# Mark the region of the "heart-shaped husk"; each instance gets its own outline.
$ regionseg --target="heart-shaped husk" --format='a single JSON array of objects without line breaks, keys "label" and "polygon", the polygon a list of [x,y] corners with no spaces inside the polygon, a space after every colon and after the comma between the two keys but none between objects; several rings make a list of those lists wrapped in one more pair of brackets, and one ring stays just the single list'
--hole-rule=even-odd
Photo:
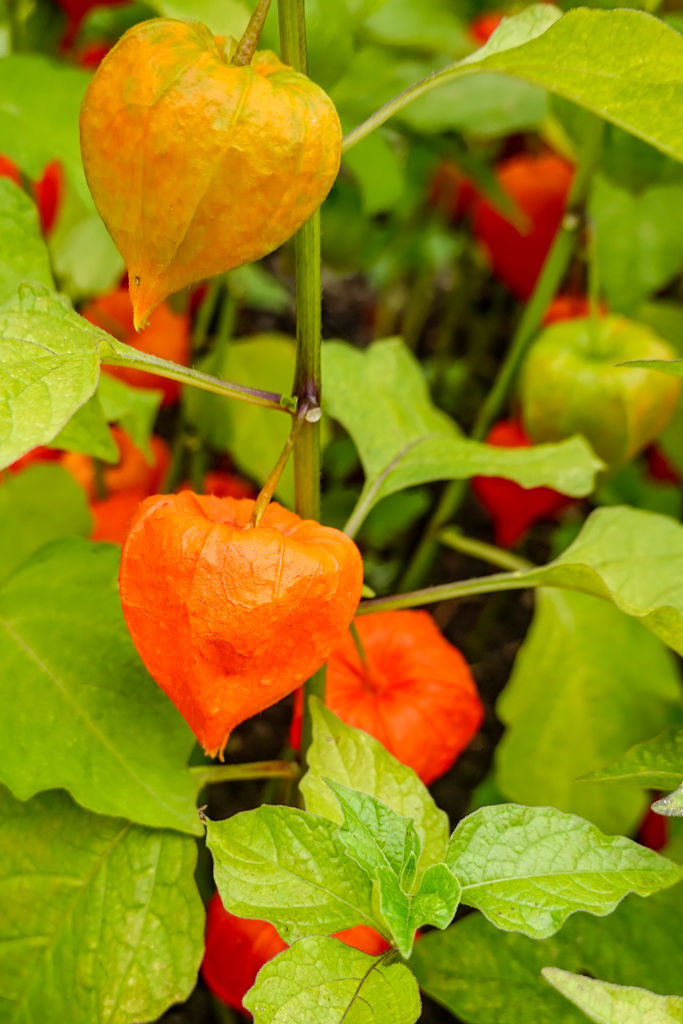
[{"label": "heart-shaped husk", "polygon": [[196,281],[222,273],[265,256],[291,237],[321,205],[339,172],[342,129],[333,103],[317,85],[284,64],[270,51],[257,52],[249,66],[230,66],[221,46],[204,25],[159,18],[132,27],[104,59],[86,92],[80,116],[81,148],[85,173],[95,204],[126,263],[137,330],[143,326],[152,310],[168,295]]}]

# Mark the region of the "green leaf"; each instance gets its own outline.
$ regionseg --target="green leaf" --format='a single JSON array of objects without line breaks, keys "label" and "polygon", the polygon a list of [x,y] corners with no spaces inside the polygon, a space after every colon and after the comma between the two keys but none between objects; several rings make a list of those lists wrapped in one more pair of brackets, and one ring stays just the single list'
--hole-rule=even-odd
[{"label": "green leaf", "polygon": [[31,180],[40,180],[47,162],[57,159],[61,161],[71,182],[91,210],[93,205],[82,169],[79,136],[79,116],[81,103],[91,75],[67,63],[36,54],[13,54],[3,58],[0,64],[0,136],[3,154],[13,159]]},{"label": "green leaf", "polygon": [[683,359],[675,360],[638,360],[628,361],[619,365],[647,369],[662,373],[675,377],[683,377]]},{"label": "green leaf", "polygon": [[326,382],[323,408],[348,431],[357,447],[366,477],[365,488],[346,528],[352,535],[370,510],[382,497],[408,487],[436,480],[466,478],[475,475],[502,476],[528,487],[549,486],[573,496],[584,496],[592,491],[596,474],[603,466],[582,438],[574,438],[557,445],[542,445],[524,449],[505,449],[461,438],[454,422],[432,404],[419,363],[400,339],[388,339],[375,343],[363,352],[343,342],[326,342],[323,347],[323,371]]},{"label": "green leaf", "polygon": [[666,816],[673,817],[683,817],[683,785],[676,790],[676,791],[661,799],[655,802],[652,806],[656,813]]},{"label": "green leaf", "polygon": [[461,77],[421,96],[397,115],[397,120],[416,131],[427,134],[458,130],[482,137],[493,137],[540,128],[548,117],[548,98],[544,91],[528,83],[497,74],[483,74],[470,77]]},{"label": "green leaf", "polygon": [[[578,537],[557,559],[545,566],[487,577],[486,592],[520,589],[527,587],[548,586],[580,591],[611,601],[620,610],[641,620],[644,625],[679,653],[683,653],[683,525],[667,516],[626,507],[610,507],[595,510],[587,519]],[[450,597],[454,588],[447,585],[432,589],[431,600]]]},{"label": "green leaf", "polygon": [[194,879],[197,846],[191,838],[173,832],[147,829],[120,819],[94,815],[76,806],[64,792],[52,791],[22,804],[0,789],[0,885],[3,895],[3,913],[0,918],[0,1020],[4,1024],[40,1021],[44,1024],[86,1024],[105,1020],[113,1024],[134,1024],[155,1019],[171,1005],[186,999],[194,988],[203,950],[204,911]]},{"label": "green leaf", "polygon": [[602,981],[568,973],[557,968],[545,967],[542,972],[544,978],[559,992],[584,1012],[589,1019],[599,1024],[681,1024],[683,1020],[683,999],[673,996],[660,996],[643,989],[609,984]]},{"label": "green leaf", "polygon": [[584,1016],[543,981],[540,969],[551,964],[573,972],[588,972],[615,983],[634,984],[658,991],[683,995],[683,974],[679,968],[683,951],[683,930],[677,926],[683,906],[683,886],[679,885],[643,900],[629,895],[609,917],[597,918],[580,913],[570,918],[561,931],[550,939],[538,941],[517,933],[499,931],[480,914],[470,914],[445,931],[428,933],[415,945],[410,964],[422,989],[464,1021],[491,1024],[585,1024]]},{"label": "green leaf", "polygon": [[207,843],[213,855],[215,881],[226,909],[238,916],[271,921],[286,943],[313,934],[330,934],[362,923],[384,931],[372,908],[372,879],[344,851],[336,825],[325,818],[288,807],[263,805],[257,809],[239,813],[224,821],[206,821]]},{"label": "green leaf", "polygon": [[9,464],[35,446],[48,443],[95,391],[99,374],[99,348],[108,337],[76,314],[67,303],[49,291],[22,285],[17,298],[0,313],[0,468]]},{"label": "green leaf", "polygon": [[412,818],[403,817],[373,796],[359,792],[330,779],[324,779],[338,800],[344,819],[339,831],[339,836],[351,857],[372,876],[378,867],[386,865],[398,880],[411,854],[415,860],[419,859],[422,845]]},{"label": "green leaf", "polygon": [[363,203],[363,211],[367,217],[393,210],[401,198],[406,186],[405,174],[400,160],[395,148],[381,132],[375,132],[352,150],[344,158],[344,164],[349,169],[359,186]]},{"label": "green leaf", "polygon": [[617,780],[629,780],[646,789],[670,789],[677,786],[683,782],[683,728],[679,725],[672,725],[653,738],[637,744],[605,766],[584,776],[581,782],[597,782]]},{"label": "green leaf", "polygon": [[18,287],[23,281],[32,280],[50,287],[53,283],[49,257],[42,235],[36,207],[27,194],[12,181],[3,177],[0,181],[0,307],[16,293]]},{"label": "green leaf", "polygon": [[607,833],[629,833],[638,823],[646,807],[646,798],[637,782],[598,787],[576,782],[577,777],[600,766],[636,742],[651,736],[667,725],[673,708],[680,703],[680,679],[675,661],[664,645],[635,620],[605,601],[580,593],[541,589],[538,594],[533,624],[518,654],[511,679],[499,699],[495,710],[507,729],[496,751],[496,782],[502,793],[509,799],[529,805],[547,805],[585,817]]},{"label": "green leaf", "polygon": [[577,817],[548,808],[530,808],[509,804],[482,808],[462,820],[449,841],[446,862],[462,886],[462,902],[477,908],[499,928],[522,932],[534,938],[548,937],[558,930],[570,914],[581,910],[601,916],[609,914],[630,891],[646,896],[683,879],[683,868],[625,838],[605,836],[599,829]]},{"label": "green leaf", "polygon": [[599,175],[594,182],[589,205],[589,215],[596,227],[597,259],[600,283],[610,309],[631,314],[639,303],[670,282],[683,267],[683,239],[675,227],[683,215],[683,188],[680,184],[658,185],[634,195]]},{"label": "green leaf", "polygon": [[683,130],[677,113],[683,101],[683,37],[658,19],[646,13],[623,9],[606,11],[585,9],[572,10],[548,26],[553,16],[552,7],[539,14],[539,5],[534,5],[503,24],[488,43],[469,57],[422,81],[383,110],[359,134],[358,139],[430,90],[467,75],[490,72],[500,72],[541,87],[572,101],[636,135],[677,159],[683,159]]},{"label": "green leaf", "polygon": [[102,406],[99,389],[79,408],[49,444],[50,448],[78,452],[111,463],[117,463],[120,458],[119,449],[111,434]]},{"label": "green leaf", "polygon": [[327,779],[327,784],[336,796],[345,819],[338,834],[349,855],[378,883],[380,910],[402,955],[407,958],[411,953],[415,931],[426,923],[445,928],[452,920],[460,900],[460,886],[444,864],[432,865],[424,874],[419,891],[413,897],[408,886],[400,884],[404,878],[414,881],[416,868],[421,852],[421,843],[412,818],[402,817],[373,796],[361,793]]},{"label": "green leaf", "polygon": [[457,56],[465,55],[471,48],[472,44],[466,33],[466,27],[449,0],[421,0],[420,4],[412,0],[389,0],[365,21],[363,34],[384,45],[406,47],[411,49]]},{"label": "green leaf", "polygon": [[36,464],[28,467],[15,475],[7,474],[0,486],[0,586],[4,583],[19,566],[44,544],[62,537],[73,536],[87,537],[93,528],[85,492],[68,472],[58,465]]},{"label": "green leaf", "polygon": [[79,197],[74,196],[71,204],[67,195],[64,205],[60,210],[59,219],[49,238],[49,246],[54,270],[60,284],[60,290],[67,292],[75,302],[106,292],[117,287],[125,271],[125,263],[100,217],[78,202]]},{"label": "green leaf", "polygon": [[255,984],[245,996],[244,1005],[253,1013],[255,1024],[283,1024],[290,1021],[304,1021],[309,1024],[414,1024],[422,1012],[418,987],[409,969],[403,964],[386,965],[386,957],[372,957],[331,938],[311,937],[302,939],[267,963],[260,971]]},{"label": "green leaf", "polygon": [[97,393],[107,422],[118,424],[131,438],[135,444],[151,462],[154,453],[149,443],[163,396],[163,391],[153,389],[149,390],[130,386],[107,373],[102,373],[100,379]]},{"label": "green leaf", "polygon": [[120,553],[117,547],[74,539],[57,542],[43,549],[11,577],[0,595],[0,660],[4,667],[1,680],[3,713],[0,726],[1,778],[20,799],[27,799],[40,790],[56,787],[67,788],[79,803],[96,812],[124,816],[140,823],[202,834],[195,806],[195,786],[186,766],[195,740],[185,722],[145,670],[130,639],[121,611],[117,582]]},{"label": "green leaf", "polygon": [[343,815],[324,778],[331,779],[352,789],[375,797],[401,816],[413,819],[422,844],[421,870],[443,860],[448,838],[448,817],[436,805],[429,792],[413,770],[402,764],[389,754],[381,743],[366,733],[346,725],[317,699],[312,697],[309,701],[313,719],[313,741],[308,751],[308,771],[299,785],[309,811],[321,815],[338,824],[342,823]]},{"label": "green leaf", "polygon": [[[287,440],[291,424],[287,416],[274,416],[271,410],[242,403],[229,403],[221,396],[187,389],[185,399],[188,417],[197,428],[203,440],[216,451],[229,451],[238,469],[261,485],[265,483]],[[199,369],[236,383],[285,394],[291,393],[295,362],[295,341],[280,334],[265,334],[243,341],[234,341],[227,348],[221,361],[217,363],[213,353],[198,365]],[[294,507],[294,489],[293,466],[290,459],[275,491],[275,498],[290,507]]]}]

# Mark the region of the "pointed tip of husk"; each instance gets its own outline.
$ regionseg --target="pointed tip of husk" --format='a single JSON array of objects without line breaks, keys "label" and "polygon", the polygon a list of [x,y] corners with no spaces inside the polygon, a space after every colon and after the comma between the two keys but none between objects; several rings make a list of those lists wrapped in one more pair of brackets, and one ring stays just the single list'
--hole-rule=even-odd
[{"label": "pointed tip of husk", "polygon": [[129,292],[133,308],[133,316],[135,329],[139,334],[147,325],[151,314],[167,295],[160,292],[157,281],[150,285],[143,281],[140,275],[136,275],[129,271]]}]

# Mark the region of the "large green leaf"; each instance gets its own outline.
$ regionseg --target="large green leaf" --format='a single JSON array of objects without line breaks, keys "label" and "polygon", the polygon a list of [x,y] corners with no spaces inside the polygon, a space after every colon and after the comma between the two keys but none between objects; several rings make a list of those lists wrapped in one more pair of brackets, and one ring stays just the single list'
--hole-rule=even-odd
[{"label": "large green leaf", "polygon": [[261,970],[254,985],[245,998],[244,1005],[253,1013],[255,1024],[285,1024],[290,1021],[312,1024],[414,1024],[421,1012],[421,1002],[416,982],[409,969],[403,964],[387,965],[384,957],[373,957],[352,948],[333,938],[312,937],[302,939],[267,963]]},{"label": "large green leaf", "polygon": [[402,764],[389,754],[381,743],[366,733],[346,725],[316,698],[310,698],[313,721],[313,741],[308,751],[308,771],[299,785],[305,799],[307,810],[341,824],[344,815],[324,779],[330,779],[352,789],[375,797],[398,814],[413,819],[422,844],[421,869],[442,861],[448,838],[448,820],[445,812],[438,809],[427,789],[412,769]]},{"label": "large green leaf", "polygon": [[601,766],[634,743],[653,735],[665,726],[682,693],[676,664],[668,649],[639,622],[608,603],[584,594],[544,589],[539,592],[533,624],[517,656],[511,679],[497,703],[497,714],[508,729],[496,751],[496,781],[502,793],[513,801],[533,805],[547,805],[585,817],[607,833],[629,833],[637,824],[646,806],[646,797],[637,782],[592,787],[576,781],[577,777]]},{"label": "large green leaf", "polygon": [[462,885],[462,902],[479,909],[500,929],[522,932],[534,938],[545,938],[557,931],[570,914],[580,910],[602,916],[611,912],[628,892],[648,895],[673,884],[683,878],[683,868],[623,837],[606,836],[594,826],[576,816],[562,813],[552,808],[527,808],[511,803],[480,808],[460,823],[449,841],[446,862]]},{"label": "large green leaf", "polygon": [[45,544],[61,537],[74,536],[88,537],[93,527],[85,492],[68,472],[57,465],[37,464],[28,467],[15,475],[7,473],[0,487],[0,586],[31,555]]},{"label": "large green leaf", "polygon": [[595,475],[603,466],[583,439],[577,437],[557,445],[541,445],[530,448],[506,449],[463,439],[453,421],[432,404],[419,363],[400,339],[386,339],[361,351],[343,342],[327,342],[323,347],[324,409],[345,427],[356,444],[366,477],[364,490],[347,526],[347,532],[354,533],[370,510],[382,497],[408,487],[435,480],[460,479],[476,475],[501,476],[511,479],[525,487],[549,486],[576,497],[588,495],[594,487]]},{"label": "large green leaf", "polygon": [[3,789],[0,793],[0,885],[3,907],[0,917],[0,1021],[4,1024],[86,1024],[105,1020],[111,1024],[135,1024],[156,1019],[167,1007],[188,997],[194,986],[203,950],[203,908],[195,883],[196,844],[191,838],[167,831],[148,829],[123,820],[91,814],[74,805],[64,792],[52,791],[20,804]]},{"label": "large green leaf", "polygon": [[51,287],[53,283],[49,257],[42,235],[36,207],[26,193],[7,178],[0,178],[0,307],[15,294],[21,282],[31,280]]},{"label": "large green leaf", "polygon": [[57,542],[43,549],[11,577],[0,595],[0,651],[3,713],[0,728],[0,777],[20,799],[27,799],[40,790],[56,787],[67,788],[81,805],[101,813],[121,815],[147,825],[201,833],[195,803],[196,787],[186,767],[195,740],[186,724],[145,670],[133,646],[121,613],[117,582],[120,555],[117,547],[74,539]]},{"label": "large green leaf", "polygon": [[226,909],[239,916],[270,921],[287,943],[312,934],[331,934],[361,923],[385,930],[372,908],[372,884],[369,876],[353,859],[345,855],[336,825],[328,819],[288,807],[262,805],[256,810],[243,812],[223,821],[206,821],[207,843],[213,855],[215,881]]},{"label": "large green leaf", "polygon": [[230,35],[239,39],[246,28],[250,17],[250,5],[242,0],[147,0],[153,8],[162,16],[183,20],[198,20],[205,24],[215,35]]},{"label": "large green leaf", "polygon": [[597,782],[617,780],[631,780],[644,788],[659,789],[670,789],[683,783],[683,728],[679,725],[671,725],[657,736],[644,742],[637,744],[605,766],[586,775],[582,781],[587,782]]},{"label": "large green leaf", "polygon": [[0,315],[0,467],[6,466],[35,446],[49,442],[95,391],[99,374],[99,350],[107,336],[78,316],[65,301],[45,289],[39,290],[23,285],[14,303],[7,305]]},{"label": "large green leaf", "polygon": [[[187,392],[185,400],[189,418],[198,429],[205,442],[218,451],[228,451],[241,471],[261,485],[266,481],[286,442],[292,424],[286,416],[274,416],[271,410],[239,403],[227,403],[222,396],[192,391]],[[236,383],[286,394],[291,392],[296,357],[294,340],[284,335],[268,334],[231,343],[220,361],[212,354],[200,365],[200,369]],[[294,488],[293,467],[290,459],[276,489],[275,497],[290,507],[294,506]]]},{"label": "large green leaf", "polygon": [[683,40],[680,34],[655,17],[642,12],[623,9],[608,11],[581,9],[572,10],[558,20],[558,11],[546,5],[534,5],[502,24],[486,45],[464,60],[432,75],[387,106],[372,122],[375,127],[430,90],[467,75],[497,71],[539,86],[568,99],[624,128],[679,160],[683,159],[683,131],[678,114],[683,98]]},{"label": "large green leaf", "polygon": [[542,972],[545,979],[559,992],[584,1012],[589,1019],[599,1024],[683,1024],[683,999],[675,996],[661,996],[639,988],[612,985],[602,981],[574,974],[548,966]]},{"label": "large green leaf", "polygon": [[501,933],[480,914],[471,914],[443,932],[429,932],[415,946],[410,963],[424,991],[469,1024],[586,1024],[580,1012],[564,1001],[542,980],[541,968],[552,965],[574,972],[587,972],[620,984],[634,984],[665,993],[683,994],[683,975],[679,969],[683,954],[683,930],[677,926],[683,906],[683,886],[679,885],[643,900],[629,895],[609,917],[597,918],[582,914],[573,915],[558,934],[542,942],[517,933]]},{"label": "large green leaf", "polygon": [[494,137],[540,127],[548,118],[548,97],[544,91],[528,83],[497,74],[485,74],[459,78],[423,95],[399,114],[397,120],[413,130],[428,134],[457,130],[471,133],[476,136]]},{"label": "large green leaf", "polygon": [[82,100],[91,75],[67,63],[36,54],[13,54],[0,61],[0,137],[3,154],[13,159],[31,179],[39,180],[48,161],[59,159],[83,201],[92,207],[92,202],[82,169],[79,136],[79,114]]},{"label": "large green leaf", "polygon": [[639,303],[670,282],[683,267],[683,238],[677,228],[683,214],[683,186],[679,184],[657,185],[635,195],[600,176],[595,179],[589,205],[589,213],[596,230],[598,268],[601,287],[610,308],[627,314],[632,313]]}]

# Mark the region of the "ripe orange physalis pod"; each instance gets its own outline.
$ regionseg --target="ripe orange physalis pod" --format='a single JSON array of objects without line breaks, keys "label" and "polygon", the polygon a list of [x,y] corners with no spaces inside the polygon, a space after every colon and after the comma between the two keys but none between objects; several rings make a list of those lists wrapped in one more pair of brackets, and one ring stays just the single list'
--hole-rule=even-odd
[{"label": "ripe orange physalis pod", "polygon": [[348,628],[361,597],[362,561],[356,545],[340,531],[307,521],[271,502],[257,527],[249,528],[255,501],[199,496],[186,490],[178,495],[154,496],[143,502],[134,518],[122,552],[120,587],[124,615],[134,643],[151,675],[176,705],[209,755],[221,754],[234,726],[282,699],[322,666]]},{"label": "ripe orange physalis pod", "polygon": [[85,172],[95,204],[127,264],[136,328],[140,329],[159,302],[178,289],[263,257],[291,237],[320,206],[338,174],[341,152],[341,128],[336,109],[325,93],[305,76],[282,64],[272,51],[257,52],[249,65],[231,66],[223,44],[204,25],[161,18],[141,23],[130,29],[104,59],[87,90],[81,110],[81,146]]},{"label": "ripe orange physalis pod", "polygon": [[[346,633],[327,662],[326,705],[347,724],[364,731],[378,739],[395,758],[414,769],[424,783],[429,784],[450,768],[456,758],[474,737],[483,720],[483,709],[472,674],[460,651],[444,638],[430,615],[424,611],[392,611],[372,614],[358,618],[355,624],[365,657],[364,664],[350,631]],[[291,737],[293,745],[298,747],[303,697],[298,691]]]}]

